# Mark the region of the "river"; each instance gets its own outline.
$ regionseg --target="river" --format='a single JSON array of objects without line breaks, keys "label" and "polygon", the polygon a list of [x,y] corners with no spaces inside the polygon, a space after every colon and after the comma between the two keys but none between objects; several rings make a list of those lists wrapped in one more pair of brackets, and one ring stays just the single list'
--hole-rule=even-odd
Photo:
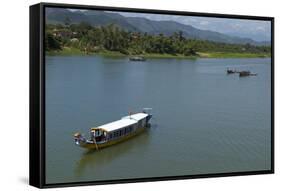
[{"label": "river", "polygon": [[[149,59],[144,62],[133,62],[123,57],[83,56],[46,56],[46,183],[76,182],[102,180],[201,174],[265,170],[269,170],[271,163],[271,92],[271,60],[267,58],[229,59]],[[76,131],[88,135],[90,128],[117,120],[131,112],[141,111],[145,107],[151,107],[153,116],[151,128],[144,133],[123,143],[95,152],[87,152],[74,144],[73,135]],[[241,70],[248,70],[259,75],[240,78],[237,74],[226,75],[227,68]]]}]

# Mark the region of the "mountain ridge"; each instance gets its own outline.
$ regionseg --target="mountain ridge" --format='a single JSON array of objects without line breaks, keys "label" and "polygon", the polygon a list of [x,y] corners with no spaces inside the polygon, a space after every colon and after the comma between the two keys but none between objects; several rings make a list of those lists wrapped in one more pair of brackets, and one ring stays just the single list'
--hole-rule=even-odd
[{"label": "mountain ridge", "polygon": [[47,23],[54,24],[64,24],[67,18],[72,24],[86,22],[93,26],[97,26],[106,25],[114,23],[123,29],[129,31],[146,33],[156,35],[161,33],[165,35],[171,35],[176,32],[181,31],[183,32],[183,36],[187,38],[194,39],[207,40],[216,42],[220,42],[234,44],[246,44],[248,43],[254,45],[267,45],[271,42],[258,42],[248,38],[233,36],[209,30],[204,30],[196,28],[190,25],[186,25],[175,21],[170,21],[166,20],[160,21],[151,20],[146,18],[140,17],[126,17],[120,14],[111,12],[99,11],[92,10],[84,11],[72,11],[67,9],[55,8],[46,8],[46,19]]}]

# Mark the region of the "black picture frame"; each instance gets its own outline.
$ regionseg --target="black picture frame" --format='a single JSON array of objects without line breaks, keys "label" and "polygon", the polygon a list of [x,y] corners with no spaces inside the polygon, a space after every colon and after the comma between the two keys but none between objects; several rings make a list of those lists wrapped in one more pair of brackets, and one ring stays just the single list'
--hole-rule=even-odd
[{"label": "black picture frame", "polygon": [[[274,173],[274,17],[266,17],[243,15],[222,14],[210,13],[200,13],[179,11],[161,10],[128,8],[110,7],[66,4],[44,3],[40,3],[35,5],[30,6],[30,133],[29,172],[29,184],[36,187],[41,188],[63,187],[70,186],[97,185],[104,184],[127,183],[138,182],[159,181],[185,179],[218,177],[237,176],[248,175],[269,174]],[[269,170],[222,173],[193,175],[179,176],[155,177],[136,179],[125,179],[119,180],[97,181],[73,182],[50,184],[46,184],[45,179],[45,96],[45,54],[44,47],[45,17],[45,7],[80,9],[96,10],[136,12],[137,13],[148,13],[189,16],[197,16],[223,18],[229,18],[254,20],[271,21],[271,169]]]}]

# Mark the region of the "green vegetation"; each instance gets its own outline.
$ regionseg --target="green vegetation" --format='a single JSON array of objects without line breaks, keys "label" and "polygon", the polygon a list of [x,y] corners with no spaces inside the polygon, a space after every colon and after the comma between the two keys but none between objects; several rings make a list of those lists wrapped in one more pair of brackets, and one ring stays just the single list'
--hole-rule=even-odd
[{"label": "green vegetation", "polygon": [[271,54],[269,53],[263,53],[265,54],[259,53],[237,53],[217,52],[203,53],[199,52],[201,53],[198,53],[200,57],[205,58],[263,58],[270,57]]},{"label": "green vegetation", "polygon": [[86,23],[68,25],[68,23],[64,25],[58,24],[57,25],[49,24],[46,27],[46,36],[45,34],[46,50],[48,55],[76,55],[99,54],[111,56],[144,55],[144,57],[157,58],[193,58],[200,57],[217,58],[234,57],[266,57],[270,56],[271,49],[270,46],[256,46],[249,44],[233,44],[221,43],[203,40],[190,39],[184,38],[182,31],[176,32],[169,36],[166,36],[162,34],[152,35],[146,33],[134,32],[128,32],[112,24],[105,26],[94,27]]}]

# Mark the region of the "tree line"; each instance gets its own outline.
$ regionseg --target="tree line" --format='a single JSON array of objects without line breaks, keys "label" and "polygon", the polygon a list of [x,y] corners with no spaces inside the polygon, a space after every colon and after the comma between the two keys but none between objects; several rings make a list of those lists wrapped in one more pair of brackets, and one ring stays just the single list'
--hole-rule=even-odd
[{"label": "tree line", "polygon": [[205,40],[191,39],[185,38],[182,31],[175,32],[171,35],[158,34],[156,35],[146,33],[126,31],[113,24],[105,26],[93,26],[83,22],[78,24],[69,24],[65,25],[57,24],[50,24],[46,25],[45,40],[45,47],[47,51],[60,51],[65,47],[76,48],[87,53],[109,51],[116,51],[126,55],[147,54],[168,54],[175,55],[179,54],[187,56],[195,55],[199,52],[215,52],[238,53],[249,53],[268,54],[272,51],[270,46],[257,46],[249,44],[232,44],[216,42]]}]

